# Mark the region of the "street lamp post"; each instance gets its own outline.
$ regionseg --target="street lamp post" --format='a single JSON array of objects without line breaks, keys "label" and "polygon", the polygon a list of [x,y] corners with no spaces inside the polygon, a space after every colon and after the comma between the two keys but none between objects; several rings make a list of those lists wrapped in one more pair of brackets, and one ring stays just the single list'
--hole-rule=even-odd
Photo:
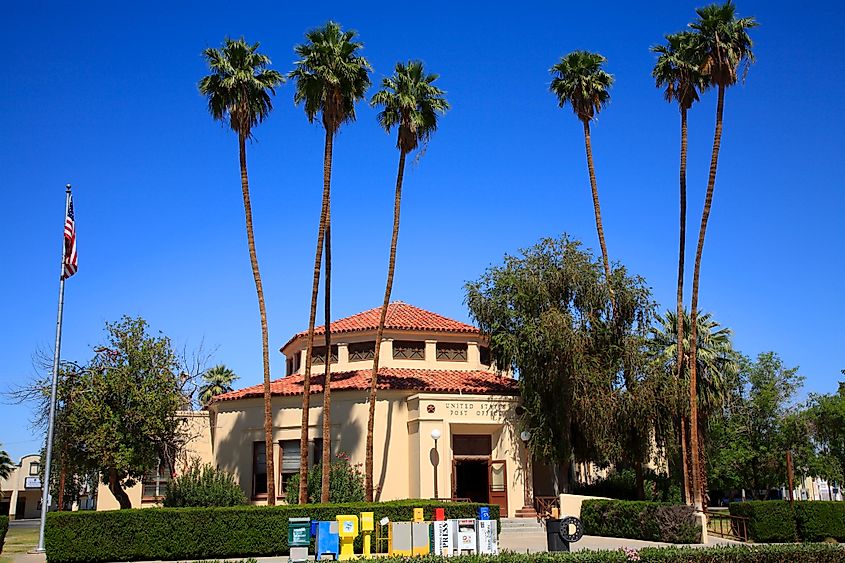
[{"label": "street lamp post", "polygon": [[518,436],[523,443],[523,448],[525,453],[524,476],[524,507],[517,512],[517,516],[526,517],[536,517],[537,514],[530,497],[529,492],[528,480],[531,473],[531,464],[530,453],[528,449],[528,443],[532,436],[531,432],[527,430],[523,430]]},{"label": "street lamp post", "polygon": [[434,498],[439,499],[438,486],[438,473],[439,451],[437,445],[438,440],[441,436],[441,431],[435,427],[430,434],[434,442],[434,446],[431,458],[433,468],[434,486]]}]

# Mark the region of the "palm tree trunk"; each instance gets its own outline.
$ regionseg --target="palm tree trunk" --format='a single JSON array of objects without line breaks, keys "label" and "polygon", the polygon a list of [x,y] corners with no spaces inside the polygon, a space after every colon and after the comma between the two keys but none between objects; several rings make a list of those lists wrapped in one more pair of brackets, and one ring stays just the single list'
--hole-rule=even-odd
[{"label": "palm tree trunk", "polygon": [[308,441],[310,398],[310,380],[313,358],[314,328],[316,317],[318,292],[321,269],[322,255],[329,201],[333,136],[327,128],[324,153],[324,182],[321,211],[315,256],[308,330],[308,340],[304,370],[303,384],[302,415],[300,444],[299,503],[304,504],[308,502],[307,478],[308,474]]},{"label": "palm tree trunk", "polygon": [[601,250],[606,279],[613,309],[615,314],[615,302],[614,293],[611,284],[611,273],[607,249],[604,234],[596,179],[591,144],[590,124],[588,120],[583,120],[586,154],[596,222],[596,226]]},{"label": "palm tree trunk", "polygon": [[324,376],[323,407],[322,447],[321,502],[328,503],[330,496],[331,433],[330,435],[331,409],[331,335],[330,324],[331,320],[330,311],[331,283],[331,205],[329,200],[327,207],[325,230],[325,241],[324,303],[325,323],[325,336],[326,356]]},{"label": "palm tree trunk", "polygon": [[400,150],[400,155],[395,192],[393,226],[387,277],[383,302],[380,315],[375,344],[373,365],[369,398],[369,410],[366,441],[365,466],[365,497],[368,502],[373,502],[374,486],[374,462],[373,453],[375,409],[377,394],[377,376],[379,368],[380,350],[392,288],[394,278],[397,246],[400,222],[401,197],[406,156],[405,151]]},{"label": "palm tree trunk", "polygon": [[681,416],[681,431],[680,435],[682,463],[682,469],[683,501],[686,503],[691,505],[693,503],[690,485],[690,468],[687,444],[687,420],[685,416]]},{"label": "palm tree trunk", "polygon": [[264,385],[264,424],[266,455],[267,485],[267,505],[274,505],[276,498],[275,490],[274,455],[272,428],[272,413],[270,383],[269,339],[264,294],[255,245],[247,170],[245,142],[246,138],[245,134],[239,134],[239,150],[242,190],[248,243],[250,258],[258,300],[261,324],[262,338],[262,350]]},{"label": "palm tree trunk", "polygon": [[[678,383],[683,380],[684,368],[684,318],[683,297],[684,275],[686,224],[686,178],[688,133],[687,128],[687,108],[681,106],[681,138],[679,183],[680,187],[679,251],[678,260],[677,305],[676,313],[677,317],[677,358],[676,362]],[[681,447],[683,454],[683,488],[686,502],[692,502],[689,492],[689,488],[687,468],[685,418],[682,417]]]},{"label": "palm tree trunk", "polygon": [[711,209],[721,138],[724,103],[725,87],[720,85],[718,91],[716,122],[708,182],[697,247],[695,261],[692,285],[690,331],[690,430],[691,436],[690,445],[692,452],[692,484],[695,508],[702,508],[701,483],[701,474],[702,468],[700,463],[697,400],[697,325],[700,267],[707,225]]}]

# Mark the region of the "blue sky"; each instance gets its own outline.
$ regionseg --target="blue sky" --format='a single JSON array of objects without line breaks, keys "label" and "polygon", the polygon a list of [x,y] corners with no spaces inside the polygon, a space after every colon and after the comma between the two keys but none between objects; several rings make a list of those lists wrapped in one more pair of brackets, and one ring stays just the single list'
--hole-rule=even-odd
[{"label": "blue sky", "polygon": [[[454,3],[420,13],[396,2],[320,3],[288,9],[285,3],[253,3],[241,10],[230,3],[14,3],[4,9],[5,66],[0,88],[0,173],[5,211],[0,226],[0,309],[3,323],[1,389],[27,382],[33,376],[32,353],[53,343],[65,182],[74,184],[81,270],[67,283],[63,358],[86,361],[105,324],[123,314],[140,315],[189,350],[203,342],[248,385],[261,380],[260,328],[244,233],[235,136],[211,120],[195,85],[206,69],[199,52],[231,35],[259,42],[280,72],[292,69],[293,48],[306,30],[333,19],[360,32],[376,83],[399,61],[417,57],[438,74],[452,106],[422,159],[407,170],[394,297],[466,321],[462,286],[504,255],[565,231],[597,249],[581,127],[569,109],[560,110],[548,90],[548,69],[562,54],[578,48],[602,52],[616,78],[610,105],[593,127],[593,142],[609,255],[646,278],[663,307],[673,304],[676,278],[678,113],[652,84],[650,46],[687,25],[700,2],[659,1],[646,3],[529,3],[503,10],[482,2]],[[845,59],[839,26],[845,9],[831,1],[808,5],[742,0],[738,13],[756,16],[762,25],[753,32],[758,59],[745,84],[728,90],[719,174],[703,263],[701,305],[735,333],[735,346],[749,355],[772,349],[806,375],[808,392],[832,392],[845,367],[842,288],[845,193],[841,172]],[[322,174],[323,131],[292,104],[292,85],[279,89],[271,118],[256,130],[248,155],[258,251],[266,292],[272,349],[306,326]],[[333,188],[334,317],[376,307],[383,291],[397,155],[394,139],[378,129],[373,109],[358,107],[358,122],[344,127],[335,144]],[[689,248],[694,248],[709,163],[716,93],[712,93],[690,112],[689,199]],[[28,427],[29,408],[0,404],[0,441],[14,458],[38,449],[41,439]],[[273,376],[282,376],[283,356],[272,352]]]}]

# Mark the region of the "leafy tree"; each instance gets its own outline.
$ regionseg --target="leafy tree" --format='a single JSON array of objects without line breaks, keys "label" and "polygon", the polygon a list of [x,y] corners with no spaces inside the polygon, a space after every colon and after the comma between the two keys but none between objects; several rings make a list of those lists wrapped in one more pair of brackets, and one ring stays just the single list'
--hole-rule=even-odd
[{"label": "leafy tree", "polygon": [[777,353],[768,352],[759,355],[755,361],[743,357],[738,380],[724,409],[712,422],[712,439],[709,446],[709,467],[715,487],[724,490],[748,488],[764,496],[767,489],[779,487],[786,482],[786,450],[795,450],[796,468],[806,468],[809,475],[818,462],[815,454],[801,445],[811,443],[806,434],[801,437],[802,414],[793,400],[803,383],[803,377],[798,374],[798,368],[787,368]]},{"label": "leafy tree", "polygon": [[807,418],[813,439],[825,461],[818,475],[832,481],[842,482],[845,478],[845,381],[841,381],[836,394],[811,394],[808,404],[807,413]]},{"label": "leafy tree", "polygon": [[0,479],[8,479],[16,467],[9,455],[4,449],[0,449]]},{"label": "leafy tree", "polygon": [[[309,471],[307,480],[308,502],[313,503],[322,502],[322,475],[326,473],[330,474],[330,496],[328,502],[335,503],[365,502],[365,479],[360,469],[360,464],[352,464],[347,454],[339,452],[332,461],[328,472],[324,472],[319,465],[314,465]],[[299,474],[295,474],[289,479],[286,491],[288,504],[297,504],[299,492]]]},{"label": "leafy tree", "polygon": [[373,481],[373,437],[380,349],[394,277],[400,220],[401,198],[406,155],[418,147],[420,143],[425,144],[437,128],[438,113],[443,115],[450,107],[445,98],[445,92],[433,84],[439,75],[425,73],[422,62],[410,60],[407,64],[397,63],[393,76],[383,79],[382,88],[371,100],[372,105],[383,108],[378,115],[379,124],[389,133],[394,127],[398,128],[397,147],[400,151],[394,201],[393,229],[390,248],[387,278],[376,338],[369,401],[369,411],[366,442],[365,469],[365,488],[367,501],[372,502],[374,486]]},{"label": "leafy tree", "polygon": [[[559,60],[550,70],[553,77],[550,87],[551,92],[555,95],[562,109],[568,102],[583,125],[585,145],[597,230],[605,273],[608,284],[611,277],[611,269],[604,234],[591,145],[590,123],[609,102],[610,96],[609,90],[615,78],[601,68],[607,59],[600,54],[584,51],[573,51]],[[611,289],[611,304],[614,297]]]},{"label": "leafy tree", "polygon": [[[712,84],[718,87],[718,96],[714,139],[706,194],[696,252],[691,295],[691,341],[696,341],[701,259],[712,202],[721,138],[725,90],[737,82],[739,65],[753,62],[752,43],[747,31],[757,25],[753,18],[736,18],[735,6],[728,0],[723,4],[713,4],[696,10],[699,19],[689,25],[694,31],[694,47],[702,61],[699,71]],[[695,347],[691,355],[692,373],[689,392],[692,462],[692,480],[694,504],[698,509],[702,507],[699,482],[706,479],[704,466],[699,459],[697,408]]]},{"label": "leafy tree", "polygon": [[[680,191],[679,245],[676,311],[677,327],[677,357],[676,365],[679,370],[682,364],[684,336],[684,315],[683,292],[686,231],[686,175],[688,130],[687,123],[687,114],[694,102],[699,101],[699,93],[704,91],[708,85],[706,78],[698,71],[701,64],[699,51],[695,49],[694,36],[690,31],[666,36],[666,44],[652,47],[652,51],[659,55],[652,73],[658,88],[664,88],[664,96],[667,102],[677,102],[681,118],[680,167],[679,179]],[[683,488],[686,500],[690,500],[690,494],[687,465],[686,415],[680,418],[680,435],[683,464]],[[676,376],[680,381],[682,374],[677,371]]]},{"label": "leafy tree", "polygon": [[[689,458],[690,454],[684,446],[688,441],[682,437],[689,430],[682,421],[689,414],[684,390],[689,388],[688,382],[691,375],[690,363],[692,356],[692,348],[696,349],[697,405],[701,415],[698,419],[699,436],[701,436],[699,458],[706,459],[704,449],[707,445],[709,418],[719,412],[730,401],[731,391],[736,388],[740,357],[733,347],[731,339],[732,331],[713,320],[710,312],[697,316],[696,346],[692,346],[691,340],[692,330],[678,347],[678,324],[683,323],[690,327],[691,315],[684,310],[680,323],[677,315],[670,310],[662,317],[658,317],[658,325],[652,328],[649,342],[650,354],[657,367],[669,377],[674,374],[680,376],[672,390],[667,394],[673,415],[678,417],[678,432],[682,434],[681,461],[684,482],[688,481],[686,474],[691,466]],[[707,484],[703,481],[701,494],[706,496]],[[687,503],[691,500],[691,491],[685,491]],[[684,350],[678,365],[678,348]]]},{"label": "leafy tree", "polygon": [[[356,40],[356,31],[343,31],[339,24],[330,21],[324,26],[305,33],[307,42],[294,47],[299,59],[289,77],[296,81],[294,100],[297,105],[302,104],[308,120],[312,122],[320,115],[325,132],[323,187],[322,205],[315,257],[308,331],[308,342],[304,372],[302,414],[302,433],[300,445],[300,499],[302,503],[307,496],[307,449],[310,394],[310,380],[313,356],[314,330],[322,253],[325,245],[324,304],[326,360],[325,364],[323,410],[323,467],[329,467],[331,447],[330,422],[331,364],[330,360],[331,348],[330,298],[331,290],[331,235],[330,198],[333,140],[341,125],[356,120],[355,104],[363,98],[370,84],[369,74],[371,67],[368,61],[358,53],[364,45]],[[329,499],[329,475],[326,471],[322,478],[323,502]]]},{"label": "leafy tree", "polygon": [[220,364],[210,369],[202,375],[202,383],[199,388],[199,397],[201,405],[207,405],[215,396],[232,391],[232,383],[239,378],[231,369],[222,364]]},{"label": "leafy tree", "polygon": [[106,342],[98,348],[95,357],[75,378],[73,398],[64,415],[63,429],[74,441],[67,440],[68,452],[81,466],[94,468],[123,508],[131,508],[131,502],[124,488],[133,486],[147,472],[155,469],[161,461],[173,467],[176,454],[188,439],[176,415],[183,403],[180,388],[179,362],[168,337],[149,335],[147,322],[140,318],[123,317],[120,321],[106,324]]},{"label": "leafy tree", "polygon": [[[500,367],[517,371],[525,413],[521,424],[532,431],[530,447],[535,455],[544,461],[569,465],[572,459],[592,461],[605,459],[618,441],[613,422],[616,413],[615,394],[607,391],[630,385],[636,370],[631,359],[647,330],[654,309],[649,290],[641,278],[628,275],[624,268],[618,266],[609,279],[610,285],[602,281],[602,266],[576,241],[565,236],[560,240],[546,239],[516,256],[505,256],[503,265],[491,267],[477,280],[466,285],[466,299],[471,315],[490,339],[491,349]],[[611,285],[616,298],[616,315],[611,302]],[[565,476],[564,489],[569,487]]]},{"label": "leafy tree", "polygon": [[[208,99],[208,110],[214,119],[228,125],[238,136],[241,181],[249,254],[258,300],[261,326],[264,385],[264,403],[265,415],[264,426],[267,451],[272,453],[272,420],[268,331],[264,294],[255,245],[246,158],[246,141],[252,138],[252,129],[266,119],[272,110],[271,95],[275,94],[275,88],[282,84],[285,78],[278,72],[267,68],[271,61],[266,55],[258,52],[259,42],[249,46],[243,38],[236,40],[226,38],[221,49],[207,48],[202,52],[211,72],[198,83],[199,91]],[[267,472],[268,504],[275,504],[275,483],[272,456],[267,455]]]}]

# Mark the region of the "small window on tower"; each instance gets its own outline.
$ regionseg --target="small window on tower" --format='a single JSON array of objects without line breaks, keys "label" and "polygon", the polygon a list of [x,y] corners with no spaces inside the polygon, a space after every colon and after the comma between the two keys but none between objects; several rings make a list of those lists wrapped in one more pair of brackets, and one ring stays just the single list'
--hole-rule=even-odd
[{"label": "small window on tower", "polygon": [[438,361],[467,361],[467,344],[441,343],[437,343],[436,348]]}]

